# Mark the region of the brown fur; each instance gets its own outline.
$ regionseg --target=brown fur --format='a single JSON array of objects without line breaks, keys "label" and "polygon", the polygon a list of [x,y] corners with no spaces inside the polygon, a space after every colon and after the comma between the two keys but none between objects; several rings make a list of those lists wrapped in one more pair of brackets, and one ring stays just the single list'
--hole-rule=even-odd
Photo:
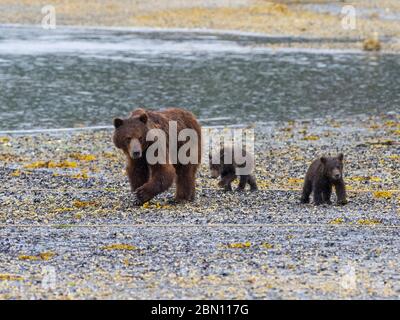
[{"label": "brown fur", "polygon": [[[221,179],[218,186],[225,188],[225,191],[232,191],[231,183],[236,179],[236,168],[243,167],[247,164],[238,165],[235,161],[233,152],[234,148],[230,147],[225,148],[221,148],[217,157],[219,160],[219,164],[217,164],[212,162],[212,156],[210,153],[210,169],[212,177],[216,178],[220,175]],[[243,191],[248,183],[251,191],[255,191],[258,189],[255,177],[251,174],[246,175],[239,175],[240,180],[237,191]],[[254,162],[254,157],[248,152],[241,150],[242,154],[246,157],[246,162],[250,161],[251,163]],[[225,158],[225,153],[232,155],[232,163],[226,163]],[[254,168],[252,166],[251,170],[252,172]]]},{"label": "brown fur", "polygon": [[[127,173],[132,190],[135,194],[137,199],[136,204],[142,204],[170,188],[170,187],[176,179],[176,194],[175,198],[178,202],[186,200],[193,201],[195,194],[195,177],[201,158],[201,128],[195,117],[191,112],[177,108],[172,108],[161,111],[152,111],[141,109],[136,109],[128,119],[115,119],[114,124],[115,130],[113,138],[116,147],[123,150],[127,158]],[[182,163],[173,164],[169,161],[165,164],[158,164],[150,165],[146,159],[146,151],[153,142],[145,142],[146,135],[149,129],[161,129],[166,133],[168,150],[169,132],[169,120],[177,121],[177,133],[186,128],[194,129],[197,133],[198,137],[198,163],[194,164],[180,164]],[[141,157],[135,158],[130,153],[130,145],[134,139],[140,142],[135,145],[134,151],[141,151]],[[178,149],[187,141],[176,141]]]},{"label": "brown fur", "polygon": [[336,157],[322,157],[314,161],[310,166],[307,172],[304,183],[301,201],[303,203],[309,203],[310,195],[313,191],[314,205],[331,204],[331,199],[332,188],[334,185],[337,196],[337,202],[339,205],[343,205],[347,203],[346,196],[345,183],[343,177],[343,154],[340,154]]}]

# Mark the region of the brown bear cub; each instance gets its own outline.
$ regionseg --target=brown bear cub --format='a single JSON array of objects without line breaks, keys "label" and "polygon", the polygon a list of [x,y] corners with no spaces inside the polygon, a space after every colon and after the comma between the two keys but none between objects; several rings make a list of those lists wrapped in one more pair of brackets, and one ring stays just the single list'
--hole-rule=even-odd
[{"label": "brown bear cub", "polygon": [[[201,127],[192,112],[177,108],[171,108],[160,111],[153,111],[141,109],[137,109],[131,113],[130,117],[126,119],[114,119],[114,125],[115,129],[113,139],[115,146],[125,153],[127,160],[127,165],[126,169],[131,188],[135,195],[134,204],[140,205],[150,200],[157,195],[169,189],[175,180],[176,184],[176,191],[175,198],[177,202],[194,200],[195,192],[195,175],[201,160]],[[160,139],[155,133],[165,133],[165,147],[153,153],[155,154],[165,153],[164,161],[153,161],[147,152],[149,148],[156,149]],[[194,148],[194,161],[180,161],[181,156],[177,156],[181,147],[191,143],[190,154]],[[182,134],[189,131],[195,134],[196,138],[192,139],[186,135],[184,140],[179,135],[182,130],[186,130]],[[171,155],[173,151],[177,159],[173,160]]]},{"label": "brown bear cub", "polygon": [[335,186],[337,197],[337,204],[342,205],[347,204],[346,196],[345,183],[343,177],[343,161],[344,157],[342,153],[335,157],[322,157],[314,161],[310,166],[307,172],[304,183],[303,191],[301,199],[301,203],[309,203],[310,194],[313,192],[314,205],[331,204],[332,187]]},{"label": "brown bear cub", "polygon": [[[228,191],[232,191],[231,183],[238,177],[240,179],[237,191],[243,191],[248,183],[251,191],[255,191],[258,189],[255,177],[252,173],[254,169],[254,158],[252,154],[243,149],[239,149],[244,157],[244,161],[241,165],[236,163],[234,153],[235,148],[230,147],[220,148],[219,152],[213,156],[210,152],[209,157],[209,166],[212,178],[222,177],[218,185]],[[241,169],[246,168],[245,173],[247,174],[238,174],[237,169]],[[216,161],[217,158],[220,161]]]}]

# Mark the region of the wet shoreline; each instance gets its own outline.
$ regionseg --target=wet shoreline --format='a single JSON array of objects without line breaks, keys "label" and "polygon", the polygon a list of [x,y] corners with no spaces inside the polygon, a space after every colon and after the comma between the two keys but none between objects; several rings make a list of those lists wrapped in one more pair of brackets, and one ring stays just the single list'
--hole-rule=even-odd
[{"label": "wet shoreline", "polygon": [[0,99],[0,120],[3,124],[0,131],[45,129],[110,125],[110,119],[126,115],[136,106],[145,106],[151,109],[172,106],[180,106],[188,109],[204,121],[203,125],[247,124],[277,120],[286,120],[318,117],[322,114],[344,118],[358,114],[375,114],[392,110],[400,102],[398,69],[399,63],[397,55],[368,53],[330,49],[317,49],[295,47],[274,49],[263,44],[264,40],[270,41],[272,46],[280,42],[282,38],[262,38],[236,33],[232,34],[161,31],[134,29],[102,29],[60,28],[48,34],[39,28],[23,27],[0,28],[0,70],[6,80]]}]

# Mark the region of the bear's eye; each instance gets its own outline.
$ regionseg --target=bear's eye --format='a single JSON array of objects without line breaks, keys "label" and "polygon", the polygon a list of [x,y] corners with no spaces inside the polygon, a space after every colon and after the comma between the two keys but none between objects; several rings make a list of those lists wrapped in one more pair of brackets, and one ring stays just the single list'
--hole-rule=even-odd
[{"label": "bear's eye", "polygon": [[126,138],[125,139],[125,143],[128,144],[129,144],[131,140],[132,139],[128,137]]}]

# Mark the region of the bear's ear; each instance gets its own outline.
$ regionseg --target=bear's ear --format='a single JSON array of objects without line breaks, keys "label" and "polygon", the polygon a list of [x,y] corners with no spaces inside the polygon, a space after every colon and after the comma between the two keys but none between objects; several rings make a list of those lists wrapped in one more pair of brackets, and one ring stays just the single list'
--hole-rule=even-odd
[{"label": "bear's ear", "polygon": [[320,161],[323,163],[321,164],[326,164],[327,160],[327,158],[323,156],[323,157],[320,158]]},{"label": "bear's ear", "polygon": [[144,113],[139,116],[139,120],[145,124],[147,123],[148,119],[148,117],[146,113]]},{"label": "bear's ear", "polygon": [[344,160],[344,154],[343,153],[339,153],[337,157],[341,162]]},{"label": "bear's ear", "polygon": [[122,126],[124,122],[123,120],[119,118],[115,118],[113,121],[113,124],[115,128],[116,129]]}]

